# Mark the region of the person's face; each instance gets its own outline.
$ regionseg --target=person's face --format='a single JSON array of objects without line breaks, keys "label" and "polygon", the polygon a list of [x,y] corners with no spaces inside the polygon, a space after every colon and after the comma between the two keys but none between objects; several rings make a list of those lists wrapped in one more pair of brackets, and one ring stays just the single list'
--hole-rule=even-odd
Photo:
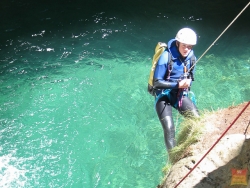
[{"label": "person's face", "polygon": [[179,43],[179,51],[183,57],[187,57],[190,52],[192,49],[193,45],[186,44],[184,43]]}]

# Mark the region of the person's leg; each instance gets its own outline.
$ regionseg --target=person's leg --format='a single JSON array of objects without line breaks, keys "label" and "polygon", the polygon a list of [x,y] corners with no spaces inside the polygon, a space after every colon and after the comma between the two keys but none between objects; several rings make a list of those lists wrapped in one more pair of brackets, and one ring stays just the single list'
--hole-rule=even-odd
[{"label": "person's leg", "polygon": [[176,145],[175,138],[175,128],[172,115],[172,106],[168,103],[168,99],[165,95],[164,97],[160,98],[157,103],[156,106],[156,111],[158,115],[158,117],[161,123],[164,133],[165,144],[167,149],[167,150],[171,150]]},{"label": "person's leg", "polygon": [[199,117],[199,113],[197,108],[195,104],[191,101],[191,99],[185,96],[184,96],[182,100],[182,105],[179,107],[178,108],[179,113],[183,115],[185,117]]}]

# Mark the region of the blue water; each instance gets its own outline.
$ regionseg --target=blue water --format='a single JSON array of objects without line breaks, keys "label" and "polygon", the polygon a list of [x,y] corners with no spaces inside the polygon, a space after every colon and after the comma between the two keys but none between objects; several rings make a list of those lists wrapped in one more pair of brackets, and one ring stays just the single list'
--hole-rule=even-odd
[{"label": "blue water", "polygon": [[[246,4],[242,2],[232,6],[237,7],[231,10],[228,4],[223,13],[230,16],[218,16],[218,11],[210,12],[221,8],[206,1],[207,9],[200,10],[198,5],[189,10],[185,8],[188,2],[184,1],[177,12],[174,4],[168,5],[167,1],[156,3],[144,1],[118,3],[114,1],[103,2],[99,1],[91,2],[77,1],[39,2],[15,0],[1,2],[1,17],[4,18],[0,27],[0,143],[0,187],[82,187],[86,188],[119,187],[154,187],[160,183],[163,175],[161,171],[167,160],[162,131],[153,107],[154,103],[153,99],[147,92],[147,81],[155,46],[158,41],[168,42],[181,27],[189,26],[195,29],[199,37],[198,45],[194,48],[198,58],[219,35]],[[248,8],[202,59],[197,65],[196,76],[192,88],[195,93],[199,110],[214,110],[249,101],[250,91],[250,81],[249,34],[250,29],[248,23],[250,9]],[[181,117],[175,113],[175,122]]]}]

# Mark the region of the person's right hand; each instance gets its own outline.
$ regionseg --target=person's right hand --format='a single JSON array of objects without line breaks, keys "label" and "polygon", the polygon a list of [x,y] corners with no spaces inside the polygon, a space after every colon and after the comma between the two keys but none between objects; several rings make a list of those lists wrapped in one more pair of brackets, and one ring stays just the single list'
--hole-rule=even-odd
[{"label": "person's right hand", "polygon": [[178,87],[179,88],[186,88],[190,87],[191,81],[191,79],[184,79],[180,81],[179,80]]}]

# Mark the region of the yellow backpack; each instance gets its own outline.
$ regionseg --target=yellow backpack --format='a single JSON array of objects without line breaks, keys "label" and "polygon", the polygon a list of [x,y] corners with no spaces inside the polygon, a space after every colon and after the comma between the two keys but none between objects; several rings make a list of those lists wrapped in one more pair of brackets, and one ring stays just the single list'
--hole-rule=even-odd
[{"label": "yellow backpack", "polygon": [[166,49],[167,48],[167,44],[166,43],[158,42],[158,43],[155,48],[155,53],[153,57],[151,71],[150,69],[150,74],[148,82],[148,91],[151,95],[155,96],[155,94],[153,86],[153,79],[156,66],[161,55]]}]

